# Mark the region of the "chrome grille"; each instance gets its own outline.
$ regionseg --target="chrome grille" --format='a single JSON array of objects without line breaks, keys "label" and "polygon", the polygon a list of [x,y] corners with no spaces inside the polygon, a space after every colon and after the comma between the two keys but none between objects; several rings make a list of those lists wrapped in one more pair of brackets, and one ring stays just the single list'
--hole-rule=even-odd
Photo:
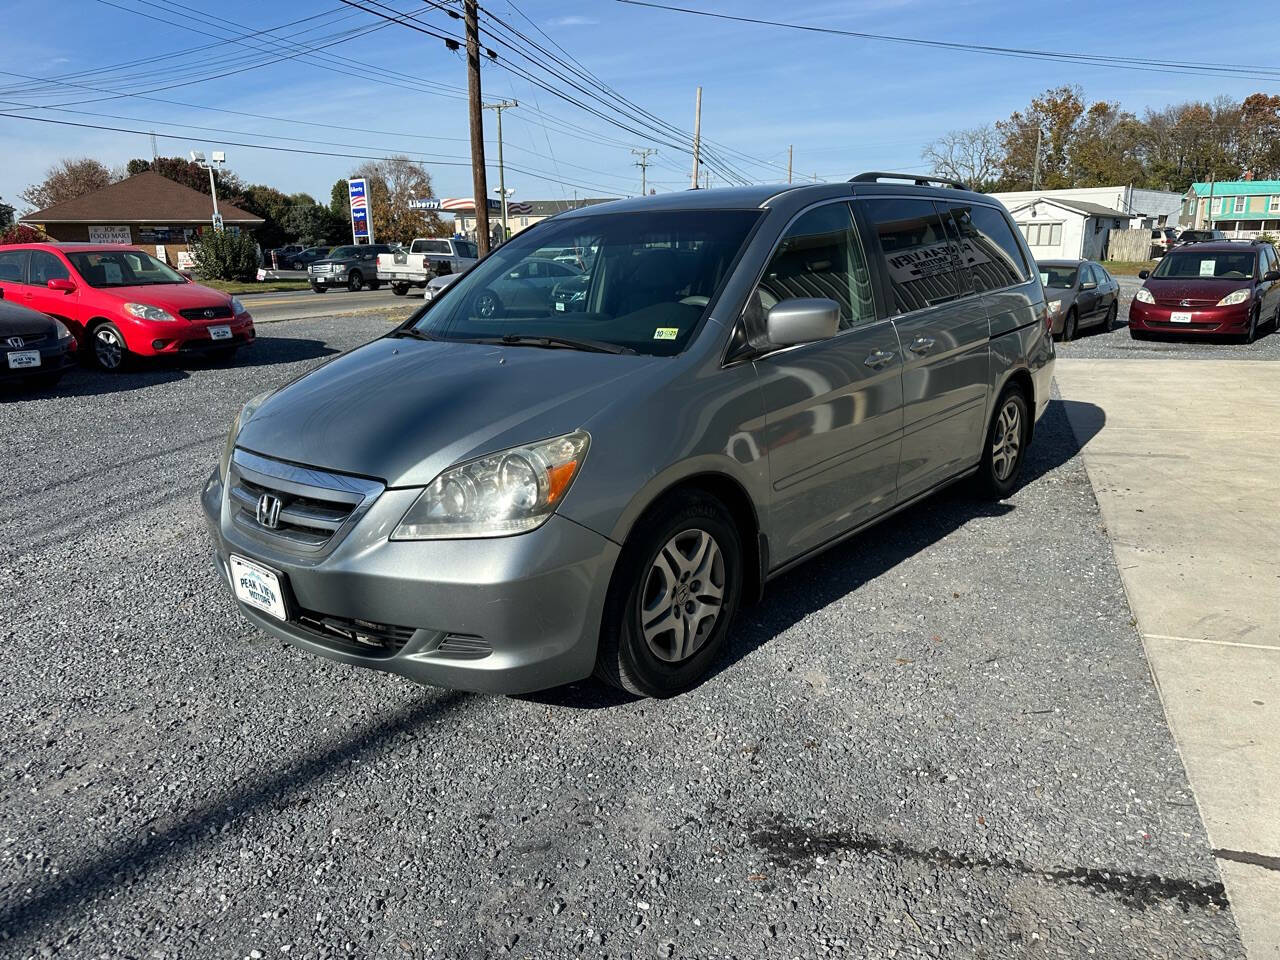
[{"label": "chrome grille", "polygon": [[[257,538],[294,553],[319,554],[326,552],[353,526],[383,490],[383,485],[372,480],[297,466],[235,449],[227,484],[227,496],[234,523]],[[273,509],[259,510],[264,503],[270,503]]]}]

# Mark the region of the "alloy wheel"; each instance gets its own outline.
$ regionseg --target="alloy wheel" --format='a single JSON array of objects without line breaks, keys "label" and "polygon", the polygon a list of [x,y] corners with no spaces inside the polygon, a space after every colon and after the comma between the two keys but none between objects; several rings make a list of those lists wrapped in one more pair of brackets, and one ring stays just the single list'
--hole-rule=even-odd
[{"label": "alloy wheel", "polygon": [[658,659],[671,663],[679,663],[693,656],[707,642],[722,614],[725,598],[725,563],[719,544],[708,532],[695,528],[676,533],[657,554],[646,576],[639,598],[641,631],[650,650]]},{"label": "alloy wheel", "polygon": [[1022,442],[1021,408],[1014,399],[1010,398],[1005,403],[1000,412],[997,422],[994,441],[992,447],[992,469],[998,481],[1003,482],[1011,476],[1017,464]]},{"label": "alloy wheel", "polygon": [[105,369],[112,370],[118,369],[122,363],[124,355],[124,347],[116,331],[109,326],[98,327],[94,334],[94,346],[95,356],[100,366]]}]

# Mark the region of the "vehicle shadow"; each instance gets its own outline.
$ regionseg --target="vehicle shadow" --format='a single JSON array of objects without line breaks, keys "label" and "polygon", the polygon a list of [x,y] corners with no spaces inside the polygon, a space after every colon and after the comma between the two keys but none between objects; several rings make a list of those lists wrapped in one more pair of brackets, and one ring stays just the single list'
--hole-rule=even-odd
[{"label": "vehicle shadow", "polygon": [[[740,612],[725,654],[704,681],[710,680],[810,615],[849,594],[977,518],[1002,516],[1016,509],[1014,503],[982,501],[962,481],[816,557],[768,584],[763,601]],[[1105,426],[1105,411],[1091,403],[1054,398],[1036,427],[1035,437],[1024,465],[1021,486],[1030,486],[1071,459]],[[615,706],[635,698],[592,680],[533,694],[527,698],[554,706],[589,709]]]},{"label": "vehicle shadow", "polygon": [[51,397],[80,397],[133,391],[189,378],[193,370],[248,368],[292,363],[318,359],[341,352],[321,340],[283,337],[258,337],[253,344],[241,348],[231,361],[195,354],[177,357],[143,358],[136,360],[125,370],[115,373],[107,373],[82,366],[69,369],[55,388],[38,389],[20,384],[10,384],[0,388],[0,403]]}]

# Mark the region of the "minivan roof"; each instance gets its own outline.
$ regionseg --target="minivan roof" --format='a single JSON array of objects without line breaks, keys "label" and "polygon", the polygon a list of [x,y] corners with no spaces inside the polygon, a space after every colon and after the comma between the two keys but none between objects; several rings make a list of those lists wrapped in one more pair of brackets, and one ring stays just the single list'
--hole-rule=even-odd
[{"label": "minivan roof", "polygon": [[628,198],[570,210],[556,216],[565,218],[618,212],[707,210],[716,209],[750,209],[781,206],[801,207],[820,200],[840,197],[911,194],[947,200],[972,199],[983,195],[953,187],[924,186],[903,182],[868,182],[864,181],[811,184],[772,184],[678,191],[649,196]]}]

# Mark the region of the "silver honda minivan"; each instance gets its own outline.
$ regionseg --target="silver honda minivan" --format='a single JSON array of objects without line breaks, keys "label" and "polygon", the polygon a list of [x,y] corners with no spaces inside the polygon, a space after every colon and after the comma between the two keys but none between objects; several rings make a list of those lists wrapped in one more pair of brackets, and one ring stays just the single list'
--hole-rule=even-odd
[{"label": "silver honda minivan", "polygon": [[[734,613],[779,573],[963,477],[994,498],[1013,491],[1037,420],[1048,404],[1054,352],[1039,275],[1019,234],[998,202],[950,182],[868,173],[843,184],[733,188],[652,196],[569,211],[538,224],[503,245],[393,331],[245,404],[201,493],[220,572],[246,617],[273,636],[326,657],[453,688],[520,693],[595,676],[637,694],[666,697],[699,682],[730,642]],[[547,261],[539,252],[558,247],[595,250],[587,269]]]}]

